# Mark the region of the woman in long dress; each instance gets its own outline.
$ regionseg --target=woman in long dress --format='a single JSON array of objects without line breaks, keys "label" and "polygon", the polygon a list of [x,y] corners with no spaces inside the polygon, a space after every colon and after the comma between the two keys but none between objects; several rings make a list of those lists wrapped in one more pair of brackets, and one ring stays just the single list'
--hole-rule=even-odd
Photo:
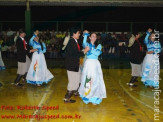
[{"label": "woman in long dress", "polygon": [[39,41],[39,39],[37,35],[38,33],[38,31],[36,31],[32,38],[30,40],[30,46],[34,47],[33,48],[33,49],[37,49],[39,51],[34,52],[32,57],[32,61],[29,69],[27,75],[26,80],[27,78],[27,83],[32,84],[38,85],[39,86],[43,84],[43,83],[47,83],[54,77],[51,73],[47,68],[47,65],[45,59],[44,53],[46,52],[46,48],[45,43]]},{"label": "woman in long dress", "polygon": [[149,28],[146,36],[144,42],[147,48],[147,52],[145,57],[143,61],[142,76],[141,81],[145,84],[143,85],[148,86],[152,88],[159,87],[159,80],[160,68],[159,57],[158,53],[162,52],[161,51],[161,47],[160,42],[156,40],[155,35],[155,33],[152,33],[152,29]]},{"label": "woman in long dress", "polygon": [[102,47],[100,43],[96,48],[95,44],[95,40],[96,42],[97,37],[96,33],[92,33],[90,36],[90,43],[86,42],[86,38],[88,34],[86,32],[83,42],[84,49],[87,46],[89,46],[90,50],[88,51],[86,60],[84,64],[84,67],[82,73],[81,84],[79,90],[80,97],[82,98],[83,102],[87,104],[90,103],[95,104],[93,105],[99,104],[101,103],[103,98],[106,98],[106,91],[105,84],[103,79],[103,75],[100,62],[98,60],[98,56],[102,53],[101,51]]}]

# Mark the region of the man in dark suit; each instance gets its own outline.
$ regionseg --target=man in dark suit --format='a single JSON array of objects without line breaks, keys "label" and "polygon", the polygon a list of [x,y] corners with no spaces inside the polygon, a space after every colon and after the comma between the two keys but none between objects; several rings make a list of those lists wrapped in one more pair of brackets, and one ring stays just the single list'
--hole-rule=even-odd
[{"label": "man in dark suit", "polygon": [[80,33],[78,29],[74,28],[72,29],[71,30],[70,35],[71,37],[66,47],[66,61],[65,59],[66,66],[68,77],[68,81],[67,92],[65,96],[64,102],[67,103],[73,103],[77,101],[70,99],[73,95],[74,93],[78,92],[77,90],[79,86],[80,80],[80,73],[79,66],[80,56],[84,56],[84,54],[85,54],[89,51],[89,47],[87,47],[83,50],[81,52],[80,47],[77,40],[79,39]]},{"label": "man in dark suit", "polygon": [[139,41],[140,34],[137,32],[133,32],[131,39],[130,37],[128,48],[129,46],[130,52],[129,57],[132,71],[131,75],[132,75],[130,82],[126,84],[129,85],[131,87],[135,87],[138,86],[134,84],[137,80],[137,78],[141,76],[142,64],[141,66],[144,57],[143,56],[143,52],[141,43]]},{"label": "man in dark suit", "polygon": [[30,50],[30,48],[28,44],[27,43],[24,38],[26,35],[26,33],[22,30],[20,30],[19,33],[19,35],[16,41],[17,53],[18,68],[17,72],[17,76],[14,82],[15,85],[18,86],[22,86],[22,84],[20,84],[20,81],[23,76],[24,79],[25,81],[26,75],[27,73],[31,62],[28,56],[29,53],[37,51],[37,49],[34,49]]}]

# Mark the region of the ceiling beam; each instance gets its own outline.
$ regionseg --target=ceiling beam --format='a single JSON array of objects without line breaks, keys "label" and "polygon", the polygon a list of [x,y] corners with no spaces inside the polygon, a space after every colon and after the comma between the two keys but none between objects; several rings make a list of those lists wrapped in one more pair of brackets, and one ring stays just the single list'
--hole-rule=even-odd
[{"label": "ceiling beam", "polygon": [[[68,0],[70,1],[64,0],[29,0],[30,2],[30,6],[116,6],[133,7],[163,7],[163,0]],[[0,0],[0,6],[26,6],[26,0]]]}]

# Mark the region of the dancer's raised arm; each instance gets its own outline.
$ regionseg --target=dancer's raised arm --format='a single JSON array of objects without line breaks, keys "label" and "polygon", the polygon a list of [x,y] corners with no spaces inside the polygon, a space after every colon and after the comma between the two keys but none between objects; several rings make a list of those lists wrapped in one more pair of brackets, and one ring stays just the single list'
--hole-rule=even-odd
[{"label": "dancer's raised arm", "polygon": [[36,30],[30,40],[29,45],[32,46],[33,46],[35,37],[38,37],[36,36],[40,33],[38,32],[40,31]]},{"label": "dancer's raised arm", "polygon": [[34,42],[34,39],[36,36],[34,33],[30,40],[29,45],[32,46],[33,46]]},{"label": "dancer's raised arm", "polygon": [[147,32],[145,33],[147,34],[144,40],[144,43],[147,44],[148,44],[150,40],[149,41],[149,37],[152,31],[153,30],[149,28]]},{"label": "dancer's raised arm", "polygon": [[83,33],[84,38],[83,41],[83,45],[82,43],[83,48],[84,48],[89,45],[87,41],[87,37],[90,35],[88,31],[86,29]]}]

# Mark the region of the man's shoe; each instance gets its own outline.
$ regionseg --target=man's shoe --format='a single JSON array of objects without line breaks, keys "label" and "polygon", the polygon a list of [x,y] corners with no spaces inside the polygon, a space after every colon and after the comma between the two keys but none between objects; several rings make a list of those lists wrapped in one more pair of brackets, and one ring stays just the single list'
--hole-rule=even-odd
[{"label": "man's shoe", "polygon": [[19,83],[15,83],[15,86],[23,86],[23,84]]},{"label": "man's shoe", "polygon": [[70,99],[68,100],[69,99],[64,99],[64,103],[75,103],[77,101],[75,100]]}]

